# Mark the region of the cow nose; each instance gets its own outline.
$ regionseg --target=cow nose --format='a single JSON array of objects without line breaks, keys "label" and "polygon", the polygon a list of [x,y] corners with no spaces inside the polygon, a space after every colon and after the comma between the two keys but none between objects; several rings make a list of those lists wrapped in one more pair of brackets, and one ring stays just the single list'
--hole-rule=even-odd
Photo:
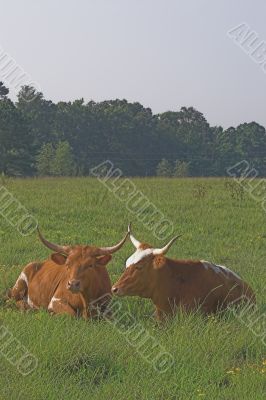
[{"label": "cow nose", "polygon": [[112,293],[115,294],[118,292],[118,288],[114,286],[113,288],[112,286]]},{"label": "cow nose", "polygon": [[79,290],[80,288],[80,281],[78,280],[70,280],[72,281],[68,281],[67,287],[69,288],[67,289],[74,290]]}]

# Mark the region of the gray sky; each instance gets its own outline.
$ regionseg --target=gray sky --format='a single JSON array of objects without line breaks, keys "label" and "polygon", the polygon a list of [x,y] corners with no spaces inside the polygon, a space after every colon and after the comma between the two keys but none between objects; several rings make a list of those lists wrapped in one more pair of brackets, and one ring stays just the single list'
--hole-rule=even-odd
[{"label": "gray sky", "polygon": [[64,100],[72,100],[83,97],[87,101],[91,99],[98,101],[117,98],[125,98],[130,101],[139,101],[145,106],[151,107],[154,113],[178,109],[182,106],[193,106],[203,113],[212,125],[221,125],[225,127],[254,120],[266,126],[266,73],[239,47],[227,35],[227,31],[243,22],[247,23],[251,29],[257,32],[260,40],[266,40],[266,0],[98,0],[0,0],[1,13],[0,34],[0,46],[15,59],[34,80],[38,82],[45,96],[55,101]]}]

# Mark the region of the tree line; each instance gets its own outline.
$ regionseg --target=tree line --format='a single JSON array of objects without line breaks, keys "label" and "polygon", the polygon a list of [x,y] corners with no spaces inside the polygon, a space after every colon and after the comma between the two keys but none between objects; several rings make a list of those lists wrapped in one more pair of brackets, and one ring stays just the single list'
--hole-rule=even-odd
[{"label": "tree line", "polygon": [[[225,176],[227,168],[244,159],[248,161],[252,167],[256,168],[261,176],[266,176],[266,135],[264,127],[255,122],[245,123],[224,130],[221,126],[210,126],[202,113],[192,107],[183,107],[178,111],[169,111],[159,114],[153,114],[150,108],[146,108],[137,102],[131,103],[126,100],[115,100],[85,103],[82,98],[71,102],[53,102],[44,98],[43,94],[28,86],[22,87],[15,103],[8,97],[9,91],[0,81],[0,173],[12,176],[78,176],[89,175],[92,168],[106,160],[110,160],[128,176]],[[28,98],[34,99],[29,102],[24,100]]]}]

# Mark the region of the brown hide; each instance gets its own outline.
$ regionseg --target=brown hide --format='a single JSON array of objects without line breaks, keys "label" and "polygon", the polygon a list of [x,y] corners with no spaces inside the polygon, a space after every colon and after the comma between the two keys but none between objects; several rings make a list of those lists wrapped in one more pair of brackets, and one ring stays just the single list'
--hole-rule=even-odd
[{"label": "brown hide", "polygon": [[[111,283],[106,265],[111,259],[111,255],[98,256],[97,248],[77,246],[73,248],[67,257],[57,253],[53,254],[50,259],[40,263],[29,263],[23,270],[11,292],[10,297],[15,299],[20,308],[44,308],[55,313],[67,313],[75,316],[82,315],[86,318],[90,316],[89,311],[89,303],[95,302],[94,306],[99,306],[103,312],[107,304],[108,300],[111,296]],[[74,280],[80,280],[80,288],[76,291],[68,284]],[[108,296],[103,300],[98,299],[106,295]],[[55,260],[60,263],[52,261]]]},{"label": "brown hide", "polygon": [[[232,271],[223,269],[210,263],[200,261],[188,260],[175,260],[167,258],[162,255],[155,255],[151,254],[146,256],[135,264],[130,265],[121,276],[117,283],[113,285],[112,292],[119,296],[138,296],[151,299],[156,307],[157,315],[159,319],[166,315],[174,315],[178,307],[186,311],[194,311],[200,308],[203,313],[207,314],[215,312],[221,309],[225,309],[230,303],[238,303],[243,300],[255,302],[255,296],[251,289],[241,278],[236,276]],[[148,245],[141,245],[139,249],[146,249]]]},{"label": "brown hide", "polygon": [[81,315],[86,319],[91,316],[105,311],[111,297],[111,282],[107,271],[106,266],[112,257],[111,255],[119,250],[124,244],[129,234],[128,232],[116,245],[108,247],[76,246],[63,246],[48,241],[37,228],[39,238],[46,247],[55,252],[51,255],[51,259],[40,263],[30,263],[23,270],[14,286],[9,292],[9,297],[14,298],[19,308],[23,309],[34,308],[32,309],[44,308],[54,313],[59,314],[65,313],[75,316]]}]

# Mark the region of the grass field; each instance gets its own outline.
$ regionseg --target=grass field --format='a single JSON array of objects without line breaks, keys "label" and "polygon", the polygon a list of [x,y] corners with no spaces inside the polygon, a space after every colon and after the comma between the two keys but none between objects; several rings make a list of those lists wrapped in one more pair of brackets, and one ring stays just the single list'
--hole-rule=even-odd
[{"label": "grass field", "polygon": [[[261,400],[266,398],[266,348],[259,335],[252,332],[241,319],[229,312],[223,316],[205,318],[200,315],[179,315],[161,327],[153,320],[153,308],[149,301],[137,298],[122,298],[122,309],[131,313],[163,348],[174,356],[174,365],[164,373],[158,373],[137,348],[128,341],[125,333],[127,328],[105,321],[87,322],[66,317],[51,317],[46,311],[21,313],[5,303],[2,296],[0,302],[0,323],[32,354],[38,359],[38,366],[30,375],[24,376],[2,354],[2,342],[0,333],[0,399],[8,400],[71,399],[110,400],[159,400],[192,399]],[[168,256],[175,258],[199,258],[225,265],[240,274],[255,290],[258,301],[258,313],[262,318],[266,309],[266,215],[261,206],[246,194],[243,198],[232,198],[224,179],[133,179],[134,183],[174,223],[176,233],[183,233],[183,237],[171,248]],[[36,217],[45,236],[51,240],[62,244],[75,243],[105,246],[114,244],[124,235],[128,222],[132,221],[135,237],[158,246],[163,245],[125,207],[111,192],[94,179],[79,178],[63,179],[6,180],[3,185]],[[0,222],[0,288],[1,294],[15,282],[19,272],[26,263],[33,260],[43,260],[50,252],[40,244],[35,234],[23,237],[1,217]],[[127,242],[120,252],[114,255],[109,267],[112,283],[120,276],[126,257],[133,253],[132,243]],[[261,328],[266,334],[266,322]]]}]

